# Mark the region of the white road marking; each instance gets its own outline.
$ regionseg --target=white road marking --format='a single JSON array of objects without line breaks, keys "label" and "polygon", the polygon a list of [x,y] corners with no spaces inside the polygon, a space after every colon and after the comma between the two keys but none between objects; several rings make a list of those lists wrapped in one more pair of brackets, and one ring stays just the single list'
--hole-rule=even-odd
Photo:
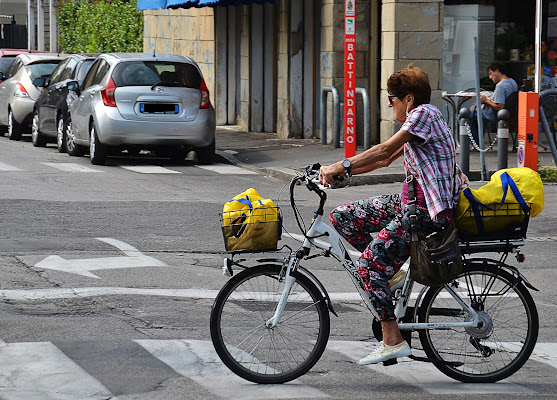
[{"label": "white road marking", "polygon": [[78,399],[82,400],[108,398],[113,396],[104,385],[87,373],[54,345],[48,342],[36,342],[32,343],[9,343],[0,345],[0,398],[8,400],[38,400],[47,399],[70,400]]},{"label": "white road marking", "polygon": [[221,174],[228,175],[234,174],[235,175],[257,175],[256,172],[241,168],[236,166],[223,164],[216,164],[212,165],[199,165],[196,167]]},{"label": "white road marking", "polygon": [[24,301],[63,299],[93,297],[111,295],[140,295],[170,297],[190,298],[197,299],[214,299],[220,290],[188,289],[160,289],[138,288],[114,287],[83,287],[81,288],[62,288],[46,289],[24,290],[0,290],[0,298],[7,300]]},{"label": "white road marking", "polygon": [[[196,299],[205,299],[214,300],[220,290],[202,289],[178,289],[144,288],[106,287],[80,287],[78,288],[19,289],[10,289],[0,290],[0,298],[7,300],[22,301],[73,298],[106,296],[107,295],[142,295],[151,296],[174,297]],[[329,296],[333,302],[358,302],[363,300],[357,292],[353,291],[351,292],[337,292],[329,293]],[[240,292],[233,295],[234,298],[246,300],[253,299],[259,299],[261,295],[255,292]],[[412,293],[411,298],[416,300],[418,293]],[[302,297],[298,297],[296,301],[302,301]],[[273,301],[273,297],[268,297],[269,301]]]},{"label": "white road marking", "polygon": [[67,260],[57,255],[50,255],[33,266],[37,268],[56,270],[85,276],[99,279],[101,278],[88,271],[97,270],[145,267],[153,267],[166,266],[166,264],[159,260],[149,256],[145,255],[131,245],[112,238],[96,238],[110,244],[121,250],[126,256],[83,259],[75,259]]},{"label": "white road marking", "polygon": [[136,172],[146,174],[181,174],[181,172],[173,170],[159,166],[120,166],[123,168]]},{"label": "white road marking", "polygon": [[[557,369],[557,343],[536,343],[532,354],[530,357],[530,359],[547,364]],[[498,342],[498,344],[503,346],[510,350],[519,351],[522,346],[520,343],[508,342],[504,342],[502,343]]]},{"label": "white road marking", "polygon": [[[0,342],[0,398],[8,400],[32,400],[55,399],[63,400],[113,398],[108,389],[50,342],[32,342],[10,343]],[[134,341],[144,348],[154,357],[165,363],[178,373],[194,381],[220,398],[239,400],[317,398],[331,397],[314,387],[293,382],[281,385],[258,385],[247,381],[235,375],[221,362],[209,340],[162,340],[143,339]],[[436,395],[478,394],[535,393],[532,389],[506,381],[490,384],[472,384],[455,381],[439,372],[432,364],[400,358],[398,364],[386,367],[382,365],[354,366],[392,377]],[[331,341],[327,344],[327,351],[334,351],[356,361],[368,353],[376,344],[356,341]],[[557,368],[557,343],[537,343],[531,359]],[[414,350],[414,354],[422,356],[423,352]]]},{"label": "white road marking", "polygon": [[[536,393],[530,389],[521,385],[515,384],[504,380],[496,383],[486,383],[478,384],[464,383],[451,379],[440,372],[433,364],[417,361],[413,361],[405,357],[398,360],[397,364],[386,367],[381,364],[362,366],[357,366],[363,368],[368,368],[378,373],[385,374],[408,383],[419,387],[433,394],[455,395],[474,394],[524,393]],[[375,343],[348,341],[328,341],[327,349],[341,353],[355,361],[358,361],[373,350]],[[426,353],[420,352],[414,349],[413,354],[422,356]]]},{"label": "white road marking", "polygon": [[13,171],[23,171],[23,170],[14,166],[0,162],[0,171],[8,172]]},{"label": "white road marking", "polygon": [[41,163],[47,166],[51,167],[64,171],[69,172],[92,173],[102,173],[103,171],[98,170],[75,163]]},{"label": "white road marking", "polygon": [[135,342],[141,345],[154,356],[168,365],[182,375],[191,379],[217,396],[228,399],[240,400],[273,399],[322,398],[330,396],[319,390],[306,385],[292,383],[277,385],[260,385],[246,381],[232,373],[219,359],[210,341],[190,340],[136,340]]}]

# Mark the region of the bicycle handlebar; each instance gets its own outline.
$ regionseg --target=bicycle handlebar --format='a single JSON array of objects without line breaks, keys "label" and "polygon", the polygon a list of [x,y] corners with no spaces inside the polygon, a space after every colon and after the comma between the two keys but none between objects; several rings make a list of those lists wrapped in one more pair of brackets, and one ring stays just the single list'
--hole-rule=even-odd
[{"label": "bicycle handlebar", "polygon": [[304,181],[306,186],[308,190],[314,192],[319,196],[320,200],[319,205],[314,214],[323,216],[324,205],[327,199],[327,195],[324,191],[325,187],[319,183],[319,174],[321,166],[318,162],[307,166],[304,171],[303,175],[298,176],[292,179],[290,186],[290,202],[293,209],[296,213],[296,208],[294,196],[294,188],[298,182]]}]

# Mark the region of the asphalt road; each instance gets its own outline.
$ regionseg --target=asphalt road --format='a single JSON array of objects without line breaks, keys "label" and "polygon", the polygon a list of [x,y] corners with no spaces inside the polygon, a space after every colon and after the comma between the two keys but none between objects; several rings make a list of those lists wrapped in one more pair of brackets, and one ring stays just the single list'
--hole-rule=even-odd
[{"label": "asphalt road", "polygon": [[[27,139],[19,143],[0,137],[0,295],[0,399],[265,399],[341,399],[396,398],[425,399],[455,397],[501,399],[557,398],[557,323],[556,258],[557,186],[546,185],[546,209],[530,224],[528,245],[522,249],[527,259],[522,265],[511,260],[540,292],[532,292],[540,314],[540,335],[534,355],[522,369],[502,383],[479,385],[462,384],[444,376],[429,364],[403,358],[396,366],[361,367],[354,362],[374,346],[369,313],[357,299],[337,302],[338,318],[332,316],[331,339],[323,357],[307,375],[287,385],[254,385],[231,374],[215,355],[209,337],[208,319],[215,294],[226,281],[221,272],[224,247],[218,216],[224,202],[250,186],[266,196],[278,200],[284,212],[286,230],[297,233],[283,182],[233,166],[218,164],[204,168],[193,164],[175,165],[165,160],[116,158],[106,166],[92,166],[87,158],[73,158],[57,152],[53,146],[35,149]],[[305,264],[321,279],[330,293],[355,293],[348,277],[331,259],[314,259]],[[329,208],[352,199],[400,191],[400,183],[329,190]],[[298,204],[308,224],[315,199],[300,186]],[[414,341],[419,352],[419,340]]]}]

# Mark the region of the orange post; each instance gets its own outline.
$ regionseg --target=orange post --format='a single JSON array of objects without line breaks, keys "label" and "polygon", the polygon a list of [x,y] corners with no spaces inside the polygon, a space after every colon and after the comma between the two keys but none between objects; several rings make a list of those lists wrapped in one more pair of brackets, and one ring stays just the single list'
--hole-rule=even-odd
[{"label": "orange post", "polygon": [[518,150],[517,154],[519,167],[528,167],[537,172],[538,154],[538,137],[539,105],[539,97],[538,93],[532,92],[519,92],[518,107]]}]

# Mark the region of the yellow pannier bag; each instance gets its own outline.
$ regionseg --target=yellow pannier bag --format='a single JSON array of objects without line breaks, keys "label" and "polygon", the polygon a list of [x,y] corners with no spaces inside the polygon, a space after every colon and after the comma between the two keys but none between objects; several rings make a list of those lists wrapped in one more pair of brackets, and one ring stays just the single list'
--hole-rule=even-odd
[{"label": "yellow pannier bag", "polygon": [[527,215],[535,217],[544,209],[544,188],[539,174],[527,167],[512,168],[500,170],[493,174],[489,182],[478,189],[465,188],[462,192],[455,211],[456,225],[459,231],[474,235],[485,233],[506,232],[514,230],[521,225]]},{"label": "yellow pannier bag", "polygon": [[251,252],[272,250],[276,250],[282,227],[282,221],[279,209],[271,199],[263,199],[259,195],[252,187],[225,204],[222,215],[222,227],[226,250],[230,252]]}]

